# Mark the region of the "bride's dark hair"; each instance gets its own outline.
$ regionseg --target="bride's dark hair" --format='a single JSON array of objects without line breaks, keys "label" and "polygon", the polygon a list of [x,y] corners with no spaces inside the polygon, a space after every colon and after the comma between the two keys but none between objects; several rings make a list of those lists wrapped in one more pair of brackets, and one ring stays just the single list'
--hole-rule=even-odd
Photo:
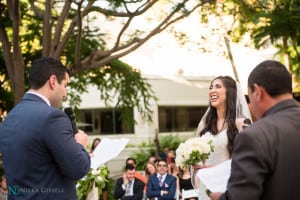
[{"label": "bride's dark hair", "polygon": [[[234,140],[237,134],[238,134],[238,130],[236,124],[236,101],[237,95],[236,82],[229,76],[218,76],[211,81],[211,84],[215,79],[221,80],[226,90],[226,104],[225,121],[228,125],[227,129],[228,143],[227,148],[230,155],[230,157],[233,149],[234,141]],[[210,109],[209,110],[206,117],[204,129],[200,132],[200,136],[204,135],[208,130],[212,135],[214,135],[218,134],[217,121],[217,117],[218,119],[216,108],[212,107],[210,103],[209,105]]]}]

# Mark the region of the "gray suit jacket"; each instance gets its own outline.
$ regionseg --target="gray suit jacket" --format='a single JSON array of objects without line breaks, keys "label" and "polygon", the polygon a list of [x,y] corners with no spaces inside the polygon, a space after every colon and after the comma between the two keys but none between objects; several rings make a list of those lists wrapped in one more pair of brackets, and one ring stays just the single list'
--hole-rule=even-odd
[{"label": "gray suit jacket", "polygon": [[66,114],[60,110],[49,106],[39,97],[33,94],[26,93],[22,100],[8,115],[0,128],[0,150],[3,156],[4,166],[9,191],[8,195],[9,199],[20,199],[24,200],[29,199],[58,200],[62,199],[67,200],[72,200],[76,199],[76,190],[75,185],[76,181],[84,176],[90,168],[90,158],[84,147],[76,142],[74,136],[70,120]]},{"label": "gray suit jacket", "polygon": [[300,196],[299,182],[300,178],[300,108],[295,100],[286,100],[276,105],[267,111],[264,117],[256,122],[251,126],[247,128],[236,137],[235,145],[232,157],[232,164],[231,175],[228,184],[227,190],[221,199],[244,200],[281,200],[285,199],[292,200],[298,200]]}]

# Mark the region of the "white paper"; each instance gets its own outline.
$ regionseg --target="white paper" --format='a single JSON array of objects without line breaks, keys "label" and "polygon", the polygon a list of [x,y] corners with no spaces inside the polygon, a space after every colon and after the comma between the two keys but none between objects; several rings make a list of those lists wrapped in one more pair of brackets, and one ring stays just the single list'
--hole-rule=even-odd
[{"label": "white paper", "polygon": [[231,159],[209,168],[205,168],[198,170],[197,175],[197,176],[200,180],[206,187],[208,189],[212,192],[225,192],[227,187],[227,183],[230,175],[231,169]]},{"label": "white paper", "polygon": [[124,149],[129,140],[129,139],[122,138],[120,139],[113,139],[103,138],[99,144],[95,149],[91,158],[91,168],[96,169],[110,160],[118,156],[120,152]]}]

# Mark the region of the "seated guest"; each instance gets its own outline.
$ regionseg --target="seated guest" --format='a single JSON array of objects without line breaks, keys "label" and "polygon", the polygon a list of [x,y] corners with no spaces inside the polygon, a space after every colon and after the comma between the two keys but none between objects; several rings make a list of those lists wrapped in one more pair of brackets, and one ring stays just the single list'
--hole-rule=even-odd
[{"label": "seated guest", "polygon": [[155,198],[158,200],[173,200],[175,199],[176,189],[176,177],[173,176],[167,173],[168,171],[168,166],[166,161],[164,160],[159,160],[157,164],[157,173],[151,175],[147,184],[147,191],[146,193],[148,198]]},{"label": "seated guest", "polygon": [[[156,173],[157,172],[156,165],[152,162],[147,162],[145,168],[145,176],[146,184],[147,186],[147,183],[149,179],[149,178],[151,175]],[[146,187],[145,186],[144,190],[146,194]]]},{"label": "seated guest", "polygon": [[[137,170],[137,164],[135,159],[131,157],[128,157],[126,160],[125,165],[129,164],[133,165]],[[135,177],[136,178],[137,178],[143,182],[145,184],[146,184],[146,180],[145,176],[141,173],[137,171],[136,170]]]},{"label": "seated guest", "polygon": [[143,198],[143,191],[145,184],[140,180],[136,178],[135,179],[135,174],[136,170],[134,166],[130,164],[127,164],[125,168],[126,173],[125,171],[126,176],[123,176],[118,179],[117,179],[115,187],[114,195],[115,199],[126,200],[142,200]]},{"label": "seated guest", "polygon": [[[182,170],[179,166],[179,172],[180,170],[179,177],[179,186],[180,196],[183,189],[184,190],[189,190],[194,189],[193,184],[192,186],[192,181],[190,172],[189,168],[183,169]],[[197,196],[194,197],[186,199],[184,200],[194,200],[198,199]]]},{"label": "seated guest", "polygon": [[149,179],[149,178],[151,175],[156,173],[157,171],[157,169],[155,163],[151,162],[147,162],[145,166],[145,178],[147,183]]}]

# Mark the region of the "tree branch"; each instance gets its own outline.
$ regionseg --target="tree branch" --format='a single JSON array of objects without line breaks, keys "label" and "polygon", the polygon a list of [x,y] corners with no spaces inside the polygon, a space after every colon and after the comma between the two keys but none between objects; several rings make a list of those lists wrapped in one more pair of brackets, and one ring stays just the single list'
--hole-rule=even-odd
[{"label": "tree branch", "polygon": [[42,51],[42,55],[45,56],[49,55],[50,50],[51,38],[51,26],[50,22],[51,16],[51,0],[46,0],[45,5],[45,11],[43,21],[43,25],[42,30],[43,34],[42,39],[43,48]]},{"label": "tree branch", "polygon": [[58,18],[57,23],[55,29],[54,37],[52,42],[51,45],[50,53],[48,53],[52,56],[54,55],[57,48],[60,42],[60,40],[63,30],[64,24],[65,26],[65,21],[68,15],[70,10],[71,4],[70,0],[66,0],[63,7],[62,11],[59,17]]},{"label": "tree branch", "polygon": [[44,12],[37,7],[35,5],[36,0],[31,0],[29,1],[31,8],[31,9],[34,13],[34,14],[37,18],[42,19],[44,18],[44,13],[43,15]]}]

